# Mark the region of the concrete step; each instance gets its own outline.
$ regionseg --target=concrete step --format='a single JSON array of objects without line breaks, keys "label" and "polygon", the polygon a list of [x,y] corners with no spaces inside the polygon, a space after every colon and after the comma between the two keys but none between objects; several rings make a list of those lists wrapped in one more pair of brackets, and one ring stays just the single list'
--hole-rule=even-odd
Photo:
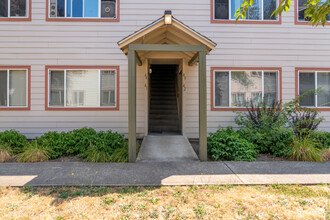
[{"label": "concrete step", "polygon": [[144,138],[137,158],[137,162],[164,162],[181,161],[179,162],[186,161],[197,161],[199,160],[195,152],[189,142],[187,138],[181,135],[160,135],[162,136],[154,135],[149,135]]},{"label": "concrete step", "polygon": [[175,105],[175,107],[177,103],[175,99],[173,100],[156,100],[152,99],[150,102],[150,104],[151,106],[156,105],[163,105],[161,106],[166,105]]}]

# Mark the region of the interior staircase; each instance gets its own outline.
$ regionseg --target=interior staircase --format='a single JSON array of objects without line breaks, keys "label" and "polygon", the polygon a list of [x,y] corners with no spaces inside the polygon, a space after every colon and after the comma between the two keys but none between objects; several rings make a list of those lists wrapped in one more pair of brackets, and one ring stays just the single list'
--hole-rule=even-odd
[{"label": "interior staircase", "polygon": [[149,133],[179,133],[180,131],[177,100],[176,93],[175,79],[176,75],[176,65],[151,65],[152,72],[150,78],[150,101],[149,124]]}]

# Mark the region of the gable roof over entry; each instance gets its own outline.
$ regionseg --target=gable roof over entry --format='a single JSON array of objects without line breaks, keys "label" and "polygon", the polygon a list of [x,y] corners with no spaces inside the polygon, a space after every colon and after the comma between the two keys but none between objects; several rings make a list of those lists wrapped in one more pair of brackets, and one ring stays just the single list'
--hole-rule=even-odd
[{"label": "gable roof over entry", "polygon": [[[180,45],[205,45],[207,49],[206,52],[208,53],[212,50],[214,50],[217,44],[208,38],[186,25],[177,19],[172,16],[172,24],[165,24],[164,16],[135,32],[118,42],[120,48],[127,56],[128,50],[128,46],[131,44],[157,44]],[[192,59],[196,54],[193,52],[183,52]],[[138,53],[140,57],[144,57],[147,52],[142,52],[142,51]]]}]

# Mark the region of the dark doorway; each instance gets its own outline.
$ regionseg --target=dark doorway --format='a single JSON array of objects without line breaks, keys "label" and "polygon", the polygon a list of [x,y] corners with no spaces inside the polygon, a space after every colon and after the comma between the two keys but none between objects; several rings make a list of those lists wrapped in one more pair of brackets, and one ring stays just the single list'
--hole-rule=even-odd
[{"label": "dark doorway", "polygon": [[149,126],[149,133],[167,134],[171,133],[180,134],[181,132],[180,106],[181,100],[180,96],[181,86],[181,82],[179,70],[179,65],[150,65],[150,89],[150,93]]}]

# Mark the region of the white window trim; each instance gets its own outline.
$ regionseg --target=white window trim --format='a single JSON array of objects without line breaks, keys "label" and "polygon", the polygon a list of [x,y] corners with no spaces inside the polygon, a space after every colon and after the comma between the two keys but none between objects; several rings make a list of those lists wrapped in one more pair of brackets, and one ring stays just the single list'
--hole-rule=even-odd
[{"label": "white window trim", "polygon": [[[29,77],[28,73],[28,69],[13,68],[15,69],[0,69],[0,71],[3,70],[2,71],[6,70],[7,74],[7,105],[5,106],[0,106],[0,108],[27,108],[29,102],[28,97],[29,99],[28,94],[29,87],[28,83],[29,81],[28,77]],[[10,106],[10,102],[9,85],[10,87],[9,82],[10,84],[9,79],[10,71],[14,71],[16,70],[25,70],[26,78],[26,105],[24,106]]]},{"label": "white window trim", "polygon": [[[116,0],[115,5],[116,5],[115,8],[116,12],[115,15],[117,16],[113,17],[101,17],[101,0],[98,0],[98,6],[99,4],[98,11],[98,17],[85,17],[84,14],[84,0],[82,1],[83,7],[82,11],[83,15],[82,17],[72,17],[72,0],[64,0],[65,7],[64,8],[65,12],[64,13],[64,17],[57,17],[57,15],[56,13],[56,17],[51,17],[50,14],[51,9],[50,6],[50,0],[48,2],[48,18],[57,19],[65,18],[80,19],[117,19],[118,15],[118,0]],[[70,11],[71,16],[69,18],[67,15],[67,2],[70,1],[71,1],[71,13]],[[57,13],[57,11],[55,12]]]},{"label": "white window trim", "polygon": [[[213,10],[212,15],[213,13],[213,19],[217,21],[234,21],[237,19],[232,19],[231,6],[231,0],[228,0],[229,18],[230,19],[217,19],[215,15],[215,0],[213,0]],[[259,20],[249,19],[244,19],[239,21],[279,21],[279,16],[277,16],[275,20],[264,20],[264,15],[263,11],[264,5],[264,0],[261,0],[261,18],[263,18]],[[276,0],[276,9],[279,5],[279,0]]]},{"label": "white window trim", "polygon": [[[214,70],[213,73],[213,92],[212,90],[213,96],[213,108],[217,109],[228,108],[244,108],[247,106],[232,106],[231,93],[231,75],[232,71],[236,72],[237,71],[243,71],[243,72],[247,71],[251,72],[254,71],[258,72],[262,72],[262,99],[264,99],[264,72],[276,72],[277,74],[277,101],[280,101],[280,90],[279,92],[280,86],[280,75],[278,70]],[[215,81],[216,73],[218,72],[228,72],[229,74],[229,87],[228,85],[229,91],[229,105],[227,106],[216,106],[215,103],[215,94],[216,84],[215,86],[216,79]]]},{"label": "white window trim", "polygon": [[[312,71],[305,70],[301,71],[298,71],[298,95],[302,95],[300,93],[300,74],[303,73],[311,73],[313,72],[315,74],[314,77],[315,83],[314,81],[315,90],[319,89],[318,88],[318,84],[317,79],[318,73],[326,73],[330,72],[330,71],[316,71],[310,70]],[[318,102],[317,98],[318,98],[317,94],[314,94],[315,97],[314,106],[303,106],[301,107],[312,108],[321,108],[319,109],[325,108],[329,108],[329,106],[318,106]]]},{"label": "white window trim", "polygon": [[[116,69],[48,69],[48,92],[47,96],[48,98],[48,102],[47,104],[48,108],[78,108],[76,109],[83,108],[89,108],[93,109],[94,108],[117,108],[118,103],[117,100],[117,75],[118,73]],[[98,72],[98,77],[99,93],[99,97],[98,106],[67,106],[66,97],[67,92],[66,85],[66,75],[68,70],[71,71],[80,71],[93,70],[97,70]],[[115,105],[113,106],[101,106],[101,72],[102,70],[113,71],[115,72],[115,90],[114,88],[115,94]],[[64,71],[64,106],[51,106],[50,103],[51,100],[50,99],[51,75],[51,71]]]}]

